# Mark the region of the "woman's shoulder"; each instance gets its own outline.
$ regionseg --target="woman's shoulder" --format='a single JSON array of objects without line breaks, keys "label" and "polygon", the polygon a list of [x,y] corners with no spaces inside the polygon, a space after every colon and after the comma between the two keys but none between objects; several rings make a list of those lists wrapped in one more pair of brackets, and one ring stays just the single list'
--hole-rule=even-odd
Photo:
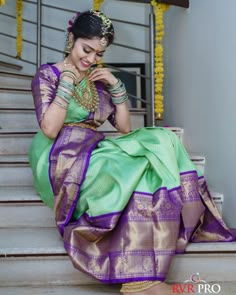
[{"label": "woman's shoulder", "polygon": [[60,71],[56,65],[54,64],[42,64],[38,69],[36,73],[34,78],[40,77],[46,80],[53,81],[57,81],[60,75]]}]

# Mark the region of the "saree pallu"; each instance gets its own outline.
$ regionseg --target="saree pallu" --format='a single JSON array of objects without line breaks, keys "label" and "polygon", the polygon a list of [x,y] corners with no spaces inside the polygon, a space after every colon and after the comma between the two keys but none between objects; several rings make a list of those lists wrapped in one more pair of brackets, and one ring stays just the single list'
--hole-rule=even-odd
[{"label": "saree pallu", "polygon": [[[142,128],[115,139],[104,139],[103,133],[87,128],[82,128],[78,126],[65,126],[55,141],[48,140],[40,131],[33,141],[30,151],[30,160],[37,190],[45,203],[54,209],[56,223],[62,237],[65,248],[74,266],[78,269],[105,283],[125,283],[135,281],[157,280],[164,281],[167,275],[173,256],[178,253],[183,253],[188,242],[231,241],[235,238],[223,221],[215,206],[209,193],[205,179],[190,160],[188,154],[176,135],[166,128]],[[80,114],[81,118],[75,118],[75,112],[68,110],[67,120],[72,121],[81,120],[85,122],[104,120],[114,111],[111,105],[104,113],[104,92],[100,91],[98,87],[100,101],[99,110],[95,115],[89,114],[83,118],[79,109],[76,115]],[[36,105],[40,105],[39,98],[35,94]],[[35,84],[39,83],[37,78]]]}]

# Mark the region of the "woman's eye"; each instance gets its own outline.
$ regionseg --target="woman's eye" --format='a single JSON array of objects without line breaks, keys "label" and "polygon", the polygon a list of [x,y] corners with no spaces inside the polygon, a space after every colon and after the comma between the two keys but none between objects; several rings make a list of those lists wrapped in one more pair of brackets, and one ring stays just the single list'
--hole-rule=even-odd
[{"label": "woman's eye", "polygon": [[103,57],[103,53],[97,53],[98,58],[99,57]]},{"label": "woman's eye", "polygon": [[83,49],[86,54],[89,54],[91,51],[88,49],[85,48]]}]

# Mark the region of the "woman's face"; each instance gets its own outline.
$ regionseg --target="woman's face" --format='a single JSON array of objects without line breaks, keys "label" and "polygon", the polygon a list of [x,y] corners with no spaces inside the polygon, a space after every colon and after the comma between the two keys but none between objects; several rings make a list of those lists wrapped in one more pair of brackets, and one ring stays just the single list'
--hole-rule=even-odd
[{"label": "woman's face", "polygon": [[84,72],[88,70],[91,66],[97,62],[102,59],[104,52],[105,54],[106,47],[101,45],[100,42],[101,39],[99,37],[95,37],[92,39],[88,39],[78,38],[74,44],[70,53],[67,58],[78,70],[80,72]]}]

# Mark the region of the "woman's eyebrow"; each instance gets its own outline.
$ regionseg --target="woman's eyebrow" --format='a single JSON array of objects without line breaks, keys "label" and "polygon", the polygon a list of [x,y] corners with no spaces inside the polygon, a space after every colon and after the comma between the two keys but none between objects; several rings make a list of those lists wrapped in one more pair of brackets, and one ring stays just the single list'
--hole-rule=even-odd
[{"label": "woman's eyebrow", "polygon": [[101,53],[106,51],[104,50],[100,50],[102,51],[96,50],[92,47],[89,45],[85,43],[83,44],[88,47],[92,50],[96,52],[101,52]]}]

